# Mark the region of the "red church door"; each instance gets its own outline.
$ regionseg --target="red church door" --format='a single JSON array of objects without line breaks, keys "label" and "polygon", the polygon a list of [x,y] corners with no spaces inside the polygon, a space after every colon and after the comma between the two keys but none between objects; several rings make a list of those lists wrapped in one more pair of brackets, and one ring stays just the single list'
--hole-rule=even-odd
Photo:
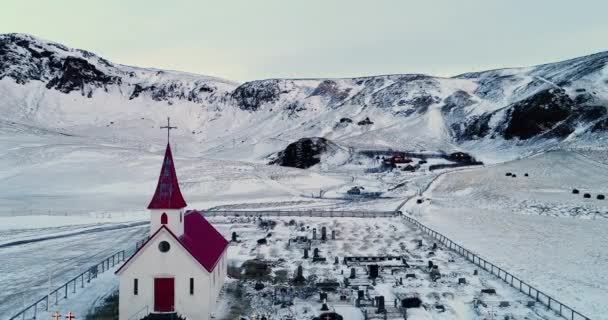
[{"label": "red church door", "polygon": [[170,312],[174,311],[174,278],[154,278],[154,311],[159,312]]}]

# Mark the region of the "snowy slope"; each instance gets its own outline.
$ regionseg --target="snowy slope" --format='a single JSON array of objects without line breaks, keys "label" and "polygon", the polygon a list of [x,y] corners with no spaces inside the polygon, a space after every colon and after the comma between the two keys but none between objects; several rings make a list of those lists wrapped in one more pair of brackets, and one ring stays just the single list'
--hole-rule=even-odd
[{"label": "snowy slope", "polygon": [[239,84],[221,79],[179,72],[139,68],[115,64],[84,50],[71,49],[59,44],[20,34],[0,34],[0,118],[20,124],[77,135],[138,140],[159,136],[151,131],[171,116],[180,127],[176,135],[191,151],[225,158],[236,152],[251,160],[260,160],[303,137],[325,137],[341,145],[359,147],[390,147],[402,149],[467,150],[491,154],[498,150],[518,148],[535,151],[558,146],[579,146],[596,145],[605,138],[608,127],[607,52],[535,67],[496,70],[466,74],[452,78],[441,78],[418,74],[391,75],[344,79],[268,79]]}]

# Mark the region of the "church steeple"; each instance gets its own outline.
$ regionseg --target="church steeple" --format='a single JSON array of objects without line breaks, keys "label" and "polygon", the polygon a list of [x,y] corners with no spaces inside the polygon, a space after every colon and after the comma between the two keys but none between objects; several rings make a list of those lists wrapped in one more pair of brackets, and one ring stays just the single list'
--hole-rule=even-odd
[{"label": "church steeple", "polygon": [[[181,193],[176,173],[169,141],[167,143],[165,155],[155,193],[151,201],[148,206],[148,209],[180,209],[186,207],[187,205]],[[168,123],[166,127],[160,127],[164,129],[166,128],[168,132],[168,138],[169,140],[169,130],[176,128],[170,126],[168,117]]]}]

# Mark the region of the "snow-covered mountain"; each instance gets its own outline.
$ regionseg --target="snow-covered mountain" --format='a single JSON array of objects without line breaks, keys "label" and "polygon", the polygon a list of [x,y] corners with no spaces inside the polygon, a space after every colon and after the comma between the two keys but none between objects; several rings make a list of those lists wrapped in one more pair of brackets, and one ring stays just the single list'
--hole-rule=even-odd
[{"label": "snow-covered mountain", "polygon": [[212,153],[221,157],[226,148],[239,148],[247,158],[260,159],[303,137],[323,137],[344,146],[372,148],[387,147],[409,149],[460,149],[493,150],[516,147],[536,149],[564,145],[583,145],[603,143],[608,129],[608,52],[534,67],[506,69],[463,74],[450,79],[419,74],[389,75],[346,79],[267,79],[240,84],[222,79],[180,72],[132,67],[112,63],[94,54],[22,34],[0,34],[0,116],[4,121],[73,135],[102,136],[138,140],[171,116],[180,126],[179,139],[198,151]]}]

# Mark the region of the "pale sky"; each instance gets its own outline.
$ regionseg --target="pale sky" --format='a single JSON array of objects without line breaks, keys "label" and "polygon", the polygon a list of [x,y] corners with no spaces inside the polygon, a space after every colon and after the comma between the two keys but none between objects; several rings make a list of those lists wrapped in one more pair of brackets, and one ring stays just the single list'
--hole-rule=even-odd
[{"label": "pale sky", "polygon": [[215,76],[242,82],[249,80],[280,77],[297,78],[328,77],[343,77],[403,73],[423,73],[446,76],[494,68],[540,64],[608,50],[608,1],[604,0],[375,0],[208,0],[203,1],[117,0],[90,1],[80,0],[3,0],[0,9],[0,33],[16,32],[27,33],[73,47],[89,50],[117,63],[185,71]]}]

